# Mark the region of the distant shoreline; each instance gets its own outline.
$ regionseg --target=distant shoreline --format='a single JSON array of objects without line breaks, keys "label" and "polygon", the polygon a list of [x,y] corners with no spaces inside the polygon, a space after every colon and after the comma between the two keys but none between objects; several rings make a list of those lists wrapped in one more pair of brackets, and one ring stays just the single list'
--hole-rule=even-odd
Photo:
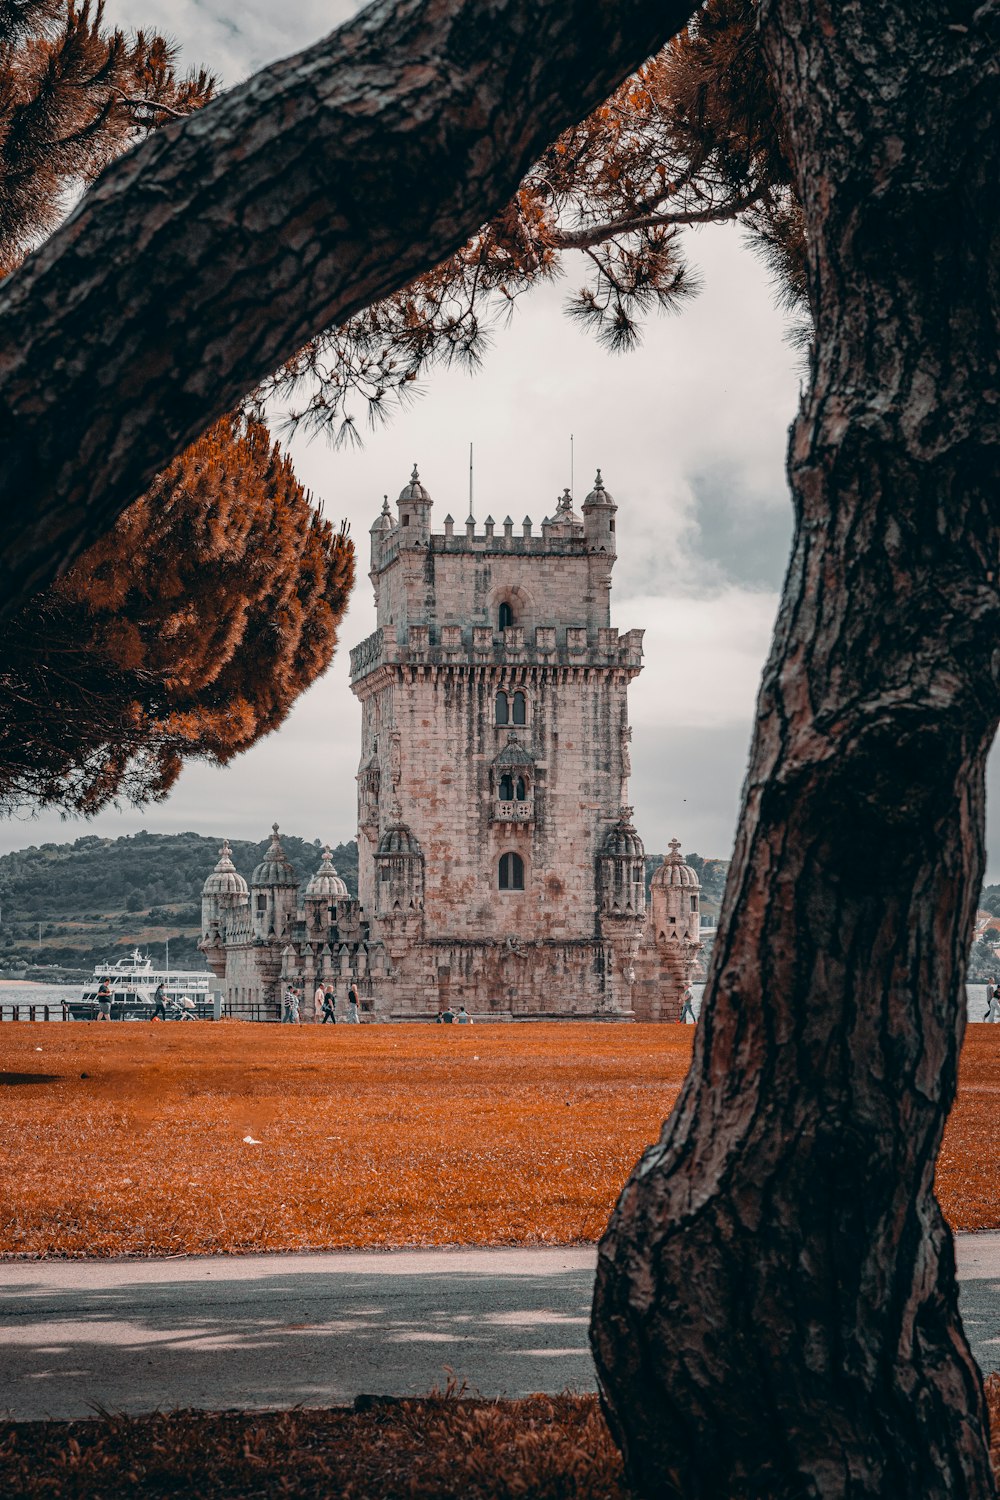
[{"label": "distant shoreline", "polygon": [[65,988],[71,988],[78,985],[79,981],[0,979],[0,990],[12,988],[24,989],[33,988],[42,989]]}]

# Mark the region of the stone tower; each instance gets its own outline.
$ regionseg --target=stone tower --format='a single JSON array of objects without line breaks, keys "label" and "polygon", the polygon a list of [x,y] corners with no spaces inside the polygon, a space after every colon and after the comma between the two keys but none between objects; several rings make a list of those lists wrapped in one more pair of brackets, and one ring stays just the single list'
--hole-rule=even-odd
[{"label": "stone tower", "polygon": [[694,869],[683,861],[678,839],[671,839],[669,852],[652,876],[649,917],[635,965],[637,980],[634,990],[636,1019],[652,1021],[679,1021],[683,991],[690,983],[693,969],[702,945],[700,941],[700,881]]},{"label": "stone tower", "polygon": [[470,515],[459,534],[451,514],[435,534],[432,499],[415,468],[392,513],[387,499],[371,528],[371,577],[377,612],[376,631],[351,652],[351,683],[363,709],[358,781],[359,895],[353,899],[334,869],[329,846],[302,891],[276,829],[247,886],[232,865],[228,844],[204,886],[202,947],[233,1008],[274,1007],[283,985],[333,985],[342,1003],[355,984],[367,1019],[431,1019],[448,1004],[463,1004],[480,1019],[529,1017],[675,1020],[699,949],[698,876],[682,861],[677,841],[655,876],[647,910],[644,848],[628,805],[629,758],[628,687],[641,668],[643,631],[620,632],[609,623],[617,508],[599,473],[578,515],[567,489],[536,534],[531,519],[476,522]]},{"label": "stone tower", "polygon": [[489,515],[480,531],[471,515],[459,535],[449,514],[440,533],[432,531],[432,500],[415,467],[392,516],[387,502],[371,530],[371,575],[378,629],[351,653],[352,686],[362,705],[362,745],[358,776],[359,896],[375,935],[384,943],[393,966],[385,1003],[393,1015],[434,1013],[444,996],[481,1012],[631,1015],[631,965],[644,921],[641,842],[623,809],[629,776],[627,688],[641,667],[642,631],[621,635],[609,622],[616,507],[600,476],[578,515],[566,490],[537,534],[527,516],[516,533],[510,515],[499,524]]}]

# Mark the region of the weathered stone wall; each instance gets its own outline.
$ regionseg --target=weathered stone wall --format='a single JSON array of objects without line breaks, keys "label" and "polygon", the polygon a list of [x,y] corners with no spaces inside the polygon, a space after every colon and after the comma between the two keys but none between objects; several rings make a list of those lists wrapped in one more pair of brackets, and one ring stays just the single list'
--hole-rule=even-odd
[{"label": "weathered stone wall", "polygon": [[[641,668],[642,631],[621,634],[610,626],[610,589],[614,555],[614,503],[599,480],[579,520],[567,494],[537,535],[528,521],[431,533],[431,503],[415,472],[393,520],[387,506],[372,528],[372,574],[379,627],[351,653],[352,685],[363,707],[358,780],[359,901],[337,914],[314,906],[297,912],[295,889],[251,889],[245,927],[222,947],[206,920],[206,954],[225,969],[228,996],[237,1002],[271,997],[286,978],[309,986],[331,976],[340,992],[354,978],[375,1015],[430,1017],[448,1003],[496,1018],[549,1015],[672,1018],[697,948],[697,913],[688,913],[681,935],[674,895],[644,924],[641,900],[626,910],[600,911],[598,859],[626,801],[629,768],[628,685]],[[501,889],[500,860],[511,852],[523,860],[524,889]],[[670,901],[677,941],[658,940],[656,921],[666,930]],[[524,694],[524,723],[516,722],[513,694]],[[507,722],[496,712],[499,692],[508,694]],[[501,630],[500,605],[508,605],[513,620]]]}]

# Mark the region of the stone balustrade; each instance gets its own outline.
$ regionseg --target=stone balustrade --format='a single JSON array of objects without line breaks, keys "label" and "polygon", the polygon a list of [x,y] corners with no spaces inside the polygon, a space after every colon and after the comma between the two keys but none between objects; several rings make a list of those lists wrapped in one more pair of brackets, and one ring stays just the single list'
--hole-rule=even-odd
[{"label": "stone balustrade", "polygon": [[637,672],[641,667],[643,630],[637,628],[620,635],[616,627],[600,627],[592,637],[585,627],[570,627],[561,633],[554,625],[541,625],[531,629],[519,626],[496,632],[490,625],[461,626],[411,623],[403,641],[398,640],[396,626],[380,627],[350,652],[351,682],[359,681],[383,665],[439,664],[454,665],[463,657],[477,665],[512,665],[564,667],[596,666],[601,667],[623,666]]}]

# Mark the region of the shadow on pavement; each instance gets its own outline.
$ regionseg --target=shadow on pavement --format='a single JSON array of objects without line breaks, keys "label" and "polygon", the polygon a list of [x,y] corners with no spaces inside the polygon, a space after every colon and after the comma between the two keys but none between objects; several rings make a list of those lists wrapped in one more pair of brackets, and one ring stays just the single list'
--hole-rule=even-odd
[{"label": "shadow on pavement", "polygon": [[472,1392],[490,1396],[596,1388],[586,1339],[594,1272],[568,1269],[559,1275],[407,1274],[312,1271],[306,1261],[301,1271],[228,1281],[221,1260],[209,1280],[60,1290],[40,1279],[9,1290],[3,1301],[0,1352],[0,1409],[19,1419],[86,1415],[96,1407],[133,1412],[182,1406],[217,1408],[336,1404],[361,1393],[420,1394],[445,1386],[450,1372]]}]

